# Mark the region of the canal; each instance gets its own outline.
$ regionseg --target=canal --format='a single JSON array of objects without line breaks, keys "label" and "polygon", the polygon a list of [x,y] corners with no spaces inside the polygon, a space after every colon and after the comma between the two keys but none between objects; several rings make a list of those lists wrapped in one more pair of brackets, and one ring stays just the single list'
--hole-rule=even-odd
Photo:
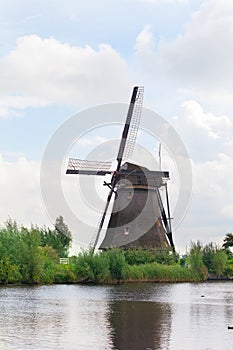
[{"label": "canal", "polygon": [[131,350],[149,349],[172,350],[233,350],[233,330],[228,329],[228,326],[233,326],[233,282],[212,282],[214,283],[154,284],[128,284],[108,286],[59,285],[27,287],[0,287],[0,349],[4,350],[13,349],[23,350],[27,349],[34,350],[44,349],[51,350],[108,349]]}]

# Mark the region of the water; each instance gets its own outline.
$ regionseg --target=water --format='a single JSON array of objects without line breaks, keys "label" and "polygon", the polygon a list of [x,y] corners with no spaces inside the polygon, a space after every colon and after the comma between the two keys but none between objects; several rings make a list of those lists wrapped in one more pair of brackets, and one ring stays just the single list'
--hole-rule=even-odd
[{"label": "water", "polygon": [[189,284],[134,284],[110,286],[93,286],[63,285],[32,287],[0,287],[0,349],[5,350],[12,349],[29,350],[49,349],[59,350],[100,349],[139,350],[143,349],[178,350],[233,350],[233,330],[228,330],[227,326],[233,326],[233,303],[232,282],[219,282],[217,283]]}]

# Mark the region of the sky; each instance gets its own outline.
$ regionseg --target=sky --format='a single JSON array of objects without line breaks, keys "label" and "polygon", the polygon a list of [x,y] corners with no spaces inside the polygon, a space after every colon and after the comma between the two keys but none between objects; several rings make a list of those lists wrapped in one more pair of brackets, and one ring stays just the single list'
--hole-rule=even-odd
[{"label": "sky", "polygon": [[[106,0],[68,1],[36,0],[6,1],[0,0],[0,193],[0,225],[10,218],[23,225],[53,225],[55,214],[42,197],[40,176],[44,153],[51,145],[53,139],[59,149],[59,131],[64,137],[64,130],[73,116],[77,116],[65,159],[70,155],[78,157],[103,155],[113,161],[124,116],[115,119],[115,125],[104,126],[104,118],[96,106],[108,104],[128,104],[133,85],[144,85],[144,107],[158,114],[175,130],[187,152],[193,173],[182,179],[179,166],[169,145],[162,142],[163,166],[169,168],[171,180],[169,186],[171,209],[174,214],[179,195],[187,182],[191,188],[191,197],[178,221],[174,218],[174,240],[178,251],[183,251],[190,246],[190,242],[199,240],[205,244],[211,241],[221,245],[225,234],[233,231],[233,64],[233,0],[128,0],[122,1]],[[78,179],[62,177],[63,199],[75,215],[79,216],[86,223],[90,221],[90,232],[94,230],[103,207],[106,190],[102,188],[102,178],[84,181],[80,196]],[[140,163],[147,158],[156,158],[158,142],[163,137],[148,127],[146,131],[140,130],[134,157]],[[63,211],[56,215],[62,215],[71,228],[77,242],[81,244],[89,240],[91,234],[81,233],[85,226],[70,222]],[[101,199],[97,204],[87,203],[92,198],[91,185]],[[57,180],[54,172],[47,184],[51,189]],[[62,211],[55,198],[51,205]],[[114,122],[114,110],[110,118]],[[88,114],[86,110],[96,111]],[[106,153],[106,145],[110,153]]]}]

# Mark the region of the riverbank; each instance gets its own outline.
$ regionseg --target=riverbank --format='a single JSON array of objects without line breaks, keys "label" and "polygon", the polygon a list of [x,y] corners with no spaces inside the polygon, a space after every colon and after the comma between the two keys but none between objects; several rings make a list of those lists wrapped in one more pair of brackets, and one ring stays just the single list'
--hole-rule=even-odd
[{"label": "riverbank", "polygon": [[1,284],[56,284],[108,284],[144,282],[158,282],[156,283],[169,282],[173,283],[182,282],[200,282],[206,280],[208,276],[198,273],[190,266],[181,266],[176,256],[168,251],[158,252],[150,252],[150,259],[158,261],[147,262],[149,256],[147,251],[130,251],[126,252],[118,249],[113,249],[108,251],[93,255],[89,252],[85,252],[81,253],[77,256],[69,257],[69,264],[60,264],[54,261],[48,260],[44,260],[44,264],[37,266],[36,274],[32,274],[28,280],[20,273],[19,269],[9,268],[3,277],[0,272]]},{"label": "riverbank", "polygon": [[213,277],[222,278],[231,278],[233,274],[233,255],[229,249],[217,247],[211,243],[203,247],[200,242],[191,243],[191,247],[185,256],[181,256],[170,249],[131,249],[127,250],[114,248],[107,251],[100,251],[94,254],[90,251],[83,251],[77,256],[68,257],[69,248],[72,240],[68,230],[65,226],[63,220],[60,216],[56,221],[57,225],[54,230],[44,227],[32,226],[30,229],[18,226],[16,222],[9,220],[0,231],[0,284],[51,284],[74,283],[94,283],[101,284],[105,283],[148,282],[201,282]]}]

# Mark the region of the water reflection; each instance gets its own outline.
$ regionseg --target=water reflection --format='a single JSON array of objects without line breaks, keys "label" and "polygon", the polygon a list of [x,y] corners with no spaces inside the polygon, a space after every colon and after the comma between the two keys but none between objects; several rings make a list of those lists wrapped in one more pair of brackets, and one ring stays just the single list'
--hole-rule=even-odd
[{"label": "water reflection", "polygon": [[[56,345],[60,338],[62,338],[64,331],[63,325],[67,317],[65,310],[65,301],[60,301],[59,303],[52,290],[47,296],[42,294],[47,290],[42,287],[39,289],[35,287],[28,288],[7,288],[1,289],[0,298],[1,296],[1,312],[0,316],[1,334],[1,338],[4,345],[4,349],[36,349],[44,346],[49,343],[51,347]],[[54,337],[54,330],[56,330],[56,337]]]},{"label": "water reflection", "polygon": [[111,345],[110,332],[105,316],[108,309],[108,304],[106,300],[106,293],[105,289],[96,287],[66,286],[46,286],[44,287],[6,288],[0,288],[0,305],[1,309],[0,318],[0,349],[16,349],[21,350],[30,349],[51,349],[62,350],[67,349],[71,350],[84,349],[104,349],[105,344],[107,344],[106,350]]},{"label": "water reflection", "polygon": [[162,344],[164,349],[168,348],[168,342],[170,337],[171,319],[171,313],[169,305],[165,305],[158,303],[142,301],[124,301],[116,301],[111,304],[109,316],[109,320],[112,330],[112,338],[114,349],[124,350],[125,349],[161,349]]},{"label": "water reflection", "polygon": [[52,350],[84,350],[88,349],[125,350],[137,349],[174,350],[178,349],[199,350],[229,350],[233,348],[233,331],[229,331],[227,327],[232,325],[233,306],[232,283],[222,283],[186,284],[149,284],[110,286],[57,286],[0,288],[0,349],[9,350],[39,350],[43,349]]}]

